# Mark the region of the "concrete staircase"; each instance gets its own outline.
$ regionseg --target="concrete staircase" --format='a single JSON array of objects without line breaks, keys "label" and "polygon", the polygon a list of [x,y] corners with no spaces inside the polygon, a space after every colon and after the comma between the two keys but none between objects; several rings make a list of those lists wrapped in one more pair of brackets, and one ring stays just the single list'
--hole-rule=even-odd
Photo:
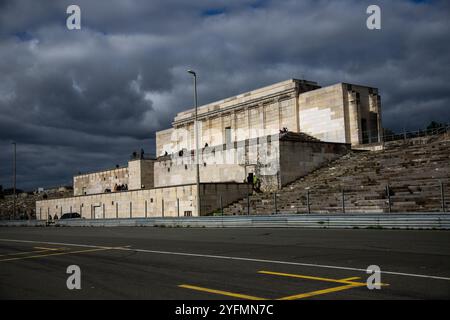
[{"label": "concrete staircase", "polygon": [[[275,201],[278,213],[308,213],[307,188],[309,188],[309,211],[315,213],[342,213],[342,189],[344,190],[345,208],[345,213],[368,213],[389,212],[389,204],[386,188],[389,184],[391,212],[436,212],[442,210],[440,181],[443,181],[447,212],[450,208],[450,137],[446,136],[416,139],[388,143],[383,151],[360,152],[353,151],[317,170],[285,186],[276,193],[255,193],[250,196],[250,214],[275,214]],[[238,215],[247,214],[247,197],[224,208],[224,214],[231,215]]]}]

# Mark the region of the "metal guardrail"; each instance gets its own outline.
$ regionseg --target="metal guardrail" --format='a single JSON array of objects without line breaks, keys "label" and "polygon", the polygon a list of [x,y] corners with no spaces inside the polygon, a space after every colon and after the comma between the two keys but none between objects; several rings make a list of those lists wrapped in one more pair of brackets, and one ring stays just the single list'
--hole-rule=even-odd
[{"label": "metal guardrail", "polygon": [[46,221],[44,220],[0,220],[0,227],[28,227],[26,226],[33,227],[45,227],[46,225]]},{"label": "metal guardrail", "polygon": [[[51,226],[64,227],[108,227],[131,226],[166,227],[211,227],[215,228],[230,227],[249,227],[284,228],[288,227],[307,228],[371,228],[376,229],[380,228],[395,229],[450,229],[450,214],[424,213],[397,213],[395,214],[305,214],[281,215],[257,216],[222,216],[200,217],[166,217],[105,219],[72,219],[55,221]],[[21,221],[6,221],[0,221],[0,226],[46,226],[47,222],[43,220]]]},{"label": "metal guardrail", "polygon": [[361,133],[363,140],[363,144],[368,144],[373,143],[394,141],[412,139],[422,137],[433,136],[450,132],[450,124],[445,124],[440,127],[429,129],[421,129],[413,131],[406,131],[397,133],[387,134],[386,135],[383,131],[379,136],[370,131],[362,131]]}]

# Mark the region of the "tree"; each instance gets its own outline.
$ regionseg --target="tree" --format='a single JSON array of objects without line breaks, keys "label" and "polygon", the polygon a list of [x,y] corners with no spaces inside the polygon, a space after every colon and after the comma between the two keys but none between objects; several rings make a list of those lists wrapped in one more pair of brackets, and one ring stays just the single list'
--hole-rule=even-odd
[{"label": "tree", "polygon": [[426,129],[429,130],[431,130],[441,128],[445,126],[444,124],[434,121],[431,121],[429,125],[428,125]]},{"label": "tree", "polygon": [[394,131],[388,128],[383,128],[384,136],[391,136],[395,135]]}]

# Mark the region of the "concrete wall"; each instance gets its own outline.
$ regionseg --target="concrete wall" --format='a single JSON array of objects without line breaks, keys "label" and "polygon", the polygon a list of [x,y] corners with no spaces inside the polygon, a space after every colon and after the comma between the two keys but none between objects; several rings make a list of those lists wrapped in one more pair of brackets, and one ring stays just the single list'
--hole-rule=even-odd
[{"label": "concrete wall", "polygon": [[[303,132],[311,135],[323,141],[331,142],[350,143],[357,145],[364,143],[372,143],[378,141],[378,133],[381,129],[381,104],[377,89],[365,86],[341,83],[321,88],[314,82],[291,79],[199,107],[198,113],[199,123],[199,146],[216,145],[275,134],[285,127],[292,132]],[[195,149],[194,132],[194,109],[177,113],[173,123],[173,128],[162,131],[156,133],[157,156],[186,149],[190,150]]]},{"label": "concrete wall", "polygon": [[351,150],[350,144],[333,143],[313,142],[280,141],[280,181],[281,185],[285,185],[305,175],[322,166],[326,163],[342,156]]},{"label": "concrete wall", "polygon": [[161,216],[178,216],[177,203],[177,199],[179,199],[180,207],[180,215],[183,216],[185,212],[189,212],[195,216],[196,185],[187,185],[167,188],[159,188],[147,190],[127,191],[100,194],[58,199],[46,200],[36,202],[36,212],[38,218],[47,219],[49,214],[53,217],[56,213],[59,217],[62,213],[73,212],[80,213],[85,219],[112,218],[119,218]]},{"label": "concrete wall", "polygon": [[73,181],[74,195],[77,196],[81,195],[90,194],[103,193],[107,189],[113,190],[115,184],[129,184],[129,179],[128,166],[119,168],[91,173],[78,175],[73,177]]},{"label": "concrete wall", "polygon": [[128,162],[129,176],[129,180],[128,189],[130,190],[149,189],[154,187],[154,164],[155,160],[145,159],[135,159],[137,160],[132,160]]},{"label": "concrete wall", "polygon": [[299,95],[299,109],[300,131],[313,136],[323,141],[335,142],[339,142],[343,143],[347,142],[346,135],[346,130],[344,114],[344,105],[342,84],[338,84],[330,86],[304,93]]},{"label": "concrete wall", "polygon": [[[200,147],[223,144],[227,143],[226,136],[227,128],[230,128],[230,142],[234,142],[278,133],[283,127],[287,127],[289,131],[298,132],[298,97],[299,93],[319,88],[315,82],[291,79],[232,97],[199,107],[198,113],[199,123],[199,143]],[[177,114],[173,123],[174,128],[157,132],[156,145],[157,156],[164,155],[166,151],[170,153],[185,149],[195,149],[194,132],[194,110],[192,109]]]},{"label": "concrete wall", "polygon": [[[214,115],[204,119],[199,120],[199,146],[203,148],[205,145],[212,146],[250,139],[279,133],[279,130],[285,127],[291,130],[296,130],[296,95],[291,96],[282,101],[274,100],[265,104],[256,105],[251,107],[220,115]],[[195,149],[195,139],[193,123],[188,123],[179,126],[171,132],[172,143],[160,139],[157,143],[165,145],[158,147],[158,155],[163,155],[166,151],[170,154],[170,151],[177,152],[183,149]],[[226,130],[230,130],[229,137],[229,141],[226,140]]]},{"label": "concrete wall", "polygon": [[123,184],[128,186],[128,190],[138,190],[144,188],[149,189],[154,187],[153,177],[154,173],[153,165],[155,160],[145,159],[136,159],[128,162],[128,166],[119,168],[74,176],[73,180],[74,196],[104,193],[106,189],[114,190],[114,186]]},{"label": "concrete wall", "polygon": [[350,142],[354,145],[379,142],[382,131],[381,116],[381,100],[378,94],[378,89],[351,84],[343,84],[344,94],[348,99],[344,99],[349,115],[349,124]]},{"label": "concrete wall", "polygon": [[323,141],[334,142],[350,143],[354,145],[377,142],[381,131],[381,104],[377,89],[369,87],[343,83],[339,83],[334,85],[299,94],[299,107],[300,131],[311,135]]},{"label": "concrete wall", "polygon": [[[260,88],[234,96],[207,104],[199,107],[198,112],[200,117],[207,114],[216,113],[220,114],[224,111],[230,111],[236,107],[240,107],[244,104],[248,103],[252,104],[260,99],[277,96],[281,93],[284,93],[291,90],[303,92],[319,88],[316,82],[293,79],[284,81]],[[194,115],[194,109],[190,109],[183,112],[178,113],[174,120],[175,124],[185,121],[190,122]]]},{"label": "concrete wall", "polygon": [[156,132],[156,155],[163,155],[166,151],[169,153],[175,152],[172,148],[172,136],[174,129],[170,128],[168,129]]},{"label": "concrete wall", "polygon": [[248,188],[247,184],[225,183],[208,183],[200,185],[201,195],[201,209],[202,215],[212,214],[214,212],[220,213],[220,200],[222,197],[222,206],[224,207],[229,205],[234,202],[247,196],[248,194]]},{"label": "concrete wall", "polygon": [[[76,212],[81,214],[83,218],[90,219],[110,218],[151,217],[198,216],[196,205],[197,190],[195,184],[190,185],[185,185],[162,188],[157,188],[146,190],[126,191],[73,197],[38,201],[36,201],[36,215],[37,219],[47,219],[50,214],[53,218],[55,214],[59,217],[65,213],[72,212]],[[243,184],[229,183],[221,183],[215,184],[200,184],[202,216],[220,208],[220,196],[222,196],[222,202],[224,206],[238,200],[246,195],[247,186]]]},{"label": "concrete wall", "polygon": [[[233,182],[240,183],[245,180],[249,172],[255,173],[260,179],[262,191],[273,191],[290,182],[312,171],[327,162],[341,156],[350,150],[350,144],[331,143],[312,141],[286,141],[278,135],[274,135],[241,141],[227,145],[214,146],[202,149],[200,160],[200,181],[204,183],[216,182]],[[182,155],[178,154],[160,158],[155,163],[155,186],[165,186],[192,183],[196,181],[195,153],[185,150]]]},{"label": "concrete wall", "polygon": [[[244,140],[226,145],[222,145],[208,147],[201,150],[200,159],[200,181],[206,183],[217,182],[231,182],[242,183],[246,178],[249,172],[257,172],[263,179],[263,189],[265,186],[265,178],[276,176],[279,169],[278,133],[277,135],[262,137],[255,139]],[[161,157],[155,163],[155,187],[166,186],[191,183],[195,183],[196,179],[195,153],[184,150],[182,154],[178,153],[165,157]],[[273,183],[273,179],[269,180]]]}]

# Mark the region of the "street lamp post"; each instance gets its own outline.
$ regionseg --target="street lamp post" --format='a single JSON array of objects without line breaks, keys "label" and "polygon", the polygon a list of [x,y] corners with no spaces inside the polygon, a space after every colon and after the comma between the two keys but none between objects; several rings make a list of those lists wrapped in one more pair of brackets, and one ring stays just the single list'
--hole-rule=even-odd
[{"label": "street lamp post", "polygon": [[198,121],[198,110],[197,87],[197,79],[196,72],[192,70],[188,70],[187,72],[193,75],[194,87],[194,92],[195,114],[194,126],[195,134],[195,146],[196,152],[195,150],[196,158],[196,176],[197,198],[197,211],[199,216],[201,215],[201,211],[200,188],[200,184],[199,161],[199,144]]},{"label": "street lamp post", "polygon": [[15,219],[16,215],[16,142],[12,142],[13,146],[13,214],[12,216],[13,220]]}]

